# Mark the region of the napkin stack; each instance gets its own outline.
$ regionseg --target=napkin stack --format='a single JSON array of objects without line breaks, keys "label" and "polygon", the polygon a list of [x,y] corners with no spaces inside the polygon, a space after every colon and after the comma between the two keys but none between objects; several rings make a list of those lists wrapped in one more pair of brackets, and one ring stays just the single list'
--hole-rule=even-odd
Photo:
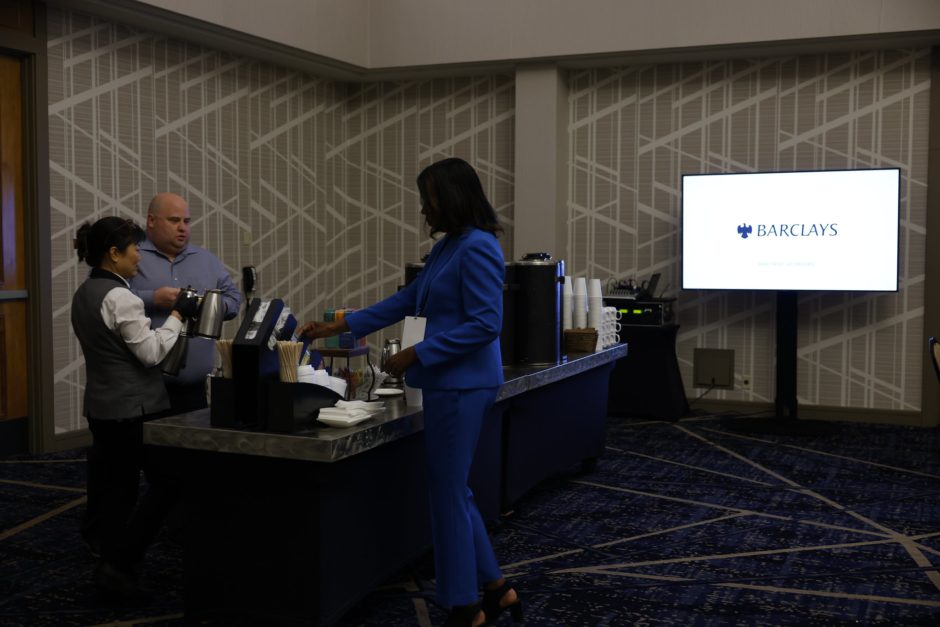
[{"label": "napkin stack", "polygon": [[328,375],[326,370],[322,369],[316,370],[310,364],[296,367],[297,377],[297,381],[301,383],[310,383],[319,385],[329,388],[341,396],[345,395],[347,384],[346,380]]},{"label": "napkin stack", "polygon": [[318,416],[318,420],[332,426],[351,426],[365,420],[378,413],[384,412],[385,402],[349,401],[339,400],[334,407],[320,408]]}]

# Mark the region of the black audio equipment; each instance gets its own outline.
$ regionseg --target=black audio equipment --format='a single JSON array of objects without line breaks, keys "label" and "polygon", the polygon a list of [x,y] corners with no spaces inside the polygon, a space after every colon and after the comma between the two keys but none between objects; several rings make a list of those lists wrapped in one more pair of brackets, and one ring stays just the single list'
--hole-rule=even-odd
[{"label": "black audio equipment", "polygon": [[640,300],[633,298],[609,294],[603,298],[604,306],[612,306],[617,307],[621,314],[620,325],[659,326],[673,323],[674,318],[673,305],[674,299],[654,299]]}]

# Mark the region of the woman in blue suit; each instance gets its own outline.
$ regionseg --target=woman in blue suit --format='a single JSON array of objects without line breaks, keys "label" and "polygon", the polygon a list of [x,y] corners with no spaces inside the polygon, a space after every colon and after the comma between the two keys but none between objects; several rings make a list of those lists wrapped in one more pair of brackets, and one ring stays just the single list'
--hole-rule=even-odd
[{"label": "woman in blue suit", "polygon": [[[496,237],[502,230],[474,169],[462,159],[452,158],[433,163],[416,178],[423,210],[431,235],[444,234],[433,247],[422,272],[409,286],[371,307],[349,314],[340,322],[309,322],[300,330],[311,338],[324,337],[351,330],[358,338],[414,315],[426,318],[425,339],[391,357],[385,369],[395,377],[405,373],[409,386],[422,389],[424,425],[438,601],[451,610],[445,626],[493,624],[506,608],[516,621],[522,619],[521,600],[502,576],[467,480],[484,417],[493,403],[503,379],[499,342],[502,317],[503,256]],[[483,586],[482,605],[477,591]]]}]

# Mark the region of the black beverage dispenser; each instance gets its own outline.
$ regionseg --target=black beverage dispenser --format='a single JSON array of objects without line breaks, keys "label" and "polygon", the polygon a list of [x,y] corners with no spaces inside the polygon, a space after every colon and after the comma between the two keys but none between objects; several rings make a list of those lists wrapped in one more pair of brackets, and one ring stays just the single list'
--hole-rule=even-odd
[{"label": "black beverage dispenser", "polygon": [[500,335],[500,345],[502,365],[513,365],[516,361],[516,325],[517,295],[519,288],[516,278],[515,265],[508,261],[505,265],[505,276],[503,288],[503,317]]},{"label": "black beverage dispenser", "polygon": [[550,253],[527,253],[521,260],[514,263],[514,282],[518,287],[515,300],[515,336],[514,341],[515,363],[521,365],[549,365],[558,363],[560,359],[561,333],[561,292],[564,279],[564,260],[553,260]]},{"label": "black beverage dispenser", "polygon": [[279,380],[280,364],[277,348],[277,340],[290,339],[297,324],[296,320],[281,299],[264,300],[256,298],[250,300],[246,314],[232,343],[232,362],[231,405],[224,411],[217,411],[216,395],[214,390],[211,417],[211,425],[218,426],[251,427],[265,428],[267,420],[267,392],[270,384]]},{"label": "black beverage dispenser", "polygon": [[417,277],[419,273],[423,270],[429,257],[429,253],[425,253],[418,262],[407,262],[405,268],[405,281],[403,287],[405,287],[412,283]]},{"label": "black beverage dispenser", "polygon": [[405,267],[405,281],[404,286],[406,286],[413,282],[417,277],[419,273],[425,268],[425,262],[408,262]]}]

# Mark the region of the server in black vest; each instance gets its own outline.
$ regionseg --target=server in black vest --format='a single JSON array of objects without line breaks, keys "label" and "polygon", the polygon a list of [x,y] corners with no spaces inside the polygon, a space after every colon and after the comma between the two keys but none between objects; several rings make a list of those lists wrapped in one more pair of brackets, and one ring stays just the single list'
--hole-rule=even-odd
[{"label": "server in black vest", "polygon": [[[136,569],[178,494],[178,488],[150,468],[142,436],[142,424],[170,407],[159,364],[177,341],[184,316],[194,316],[197,306],[195,298],[181,299],[163,326],[152,330],[142,301],[129,290],[128,280],[136,274],[140,256],[138,245],[145,232],[132,221],[108,216],[79,228],[76,246],[79,258],[92,267],[89,277],[77,290],[72,301],[71,322],[84,354],[86,375],[84,410],[94,441],[88,453],[88,504],[82,526],[83,538],[100,556],[93,578],[100,592],[128,600],[140,600],[146,595],[137,582]],[[144,469],[150,488],[137,504],[140,473]]]}]

